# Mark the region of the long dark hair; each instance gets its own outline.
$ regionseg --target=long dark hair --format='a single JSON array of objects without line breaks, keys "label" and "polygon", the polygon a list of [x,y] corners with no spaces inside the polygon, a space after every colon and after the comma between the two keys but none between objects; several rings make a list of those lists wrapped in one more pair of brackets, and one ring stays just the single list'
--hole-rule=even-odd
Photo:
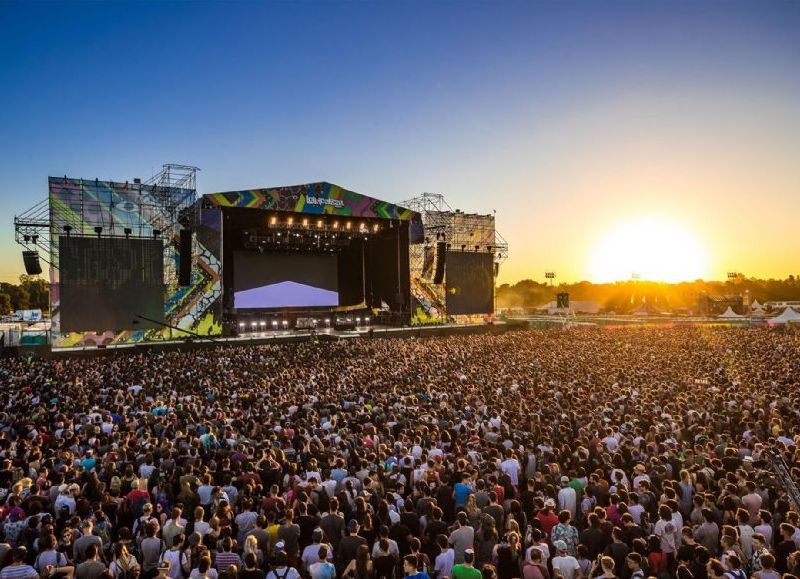
[{"label": "long dark hair", "polygon": [[356,553],[356,575],[361,578],[366,577],[368,573],[369,552],[369,548],[365,543],[358,546]]}]

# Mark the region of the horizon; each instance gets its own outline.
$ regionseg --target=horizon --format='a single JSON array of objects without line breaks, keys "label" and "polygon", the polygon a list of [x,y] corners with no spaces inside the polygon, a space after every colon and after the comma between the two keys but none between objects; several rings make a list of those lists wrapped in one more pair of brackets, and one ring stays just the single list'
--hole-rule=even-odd
[{"label": "horizon", "polygon": [[791,253],[798,240],[793,216],[800,212],[795,154],[800,148],[800,72],[793,57],[800,52],[800,2],[678,3],[455,3],[178,3],[0,2],[0,16],[14,25],[2,39],[0,111],[0,200],[5,218],[0,229],[0,281],[14,282],[24,270],[19,246],[14,242],[12,218],[46,197],[48,175],[119,180],[146,178],[165,162],[198,164],[198,193],[327,181],[395,204],[426,191],[442,193],[452,208],[486,214],[497,211],[497,228],[510,244],[510,257],[500,268],[497,285],[543,279],[545,270],[557,271],[557,283],[627,281],[635,275],[673,281],[723,281],[731,270],[759,279],[784,279],[798,271]]}]

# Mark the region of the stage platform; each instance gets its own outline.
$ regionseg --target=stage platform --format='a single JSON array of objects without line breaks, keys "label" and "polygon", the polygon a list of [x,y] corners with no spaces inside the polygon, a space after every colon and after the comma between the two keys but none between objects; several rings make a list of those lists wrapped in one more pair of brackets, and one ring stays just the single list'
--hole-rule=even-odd
[{"label": "stage platform", "polygon": [[502,333],[522,326],[499,321],[491,324],[442,324],[426,326],[394,327],[377,325],[350,330],[336,330],[328,327],[314,331],[306,330],[280,330],[248,333],[240,336],[207,338],[203,337],[195,337],[138,344],[109,345],[104,347],[80,347],[52,349],[48,346],[23,346],[4,349],[3,355],[54,357],[77,355],[98,355],[127,351],[132,352],[148,350],[190,349],[225,346],[290,343],[316,340],[320,342],[361,339],[420,338],[465,334]]}]

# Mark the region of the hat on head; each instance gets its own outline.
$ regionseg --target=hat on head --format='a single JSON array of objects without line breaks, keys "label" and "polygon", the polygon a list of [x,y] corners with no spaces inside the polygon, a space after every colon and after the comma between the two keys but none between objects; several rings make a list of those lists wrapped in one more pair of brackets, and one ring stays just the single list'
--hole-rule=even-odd
[{"label": "hat on head", "polygon": [[566,476],[561,476],[560,480],[561,484],[568,484],[569,482],[569,478]]},{"label": "hat on head", "polygon": [[467,548],[464,552],[464,561],[467,563],[472,563],[474,560],[474,550],[471,548]]},{"label": "hat on head", "polygon": [[544,503],[546,507],[554,508],[556,504],[554,499],[550,498],[548,498]]},{"label": "hat on head", "polygon": [[567,545],[565,541],[561,540],[558,540],[553,543],[553,546],[559,551],[566,551],[567,549]]}]

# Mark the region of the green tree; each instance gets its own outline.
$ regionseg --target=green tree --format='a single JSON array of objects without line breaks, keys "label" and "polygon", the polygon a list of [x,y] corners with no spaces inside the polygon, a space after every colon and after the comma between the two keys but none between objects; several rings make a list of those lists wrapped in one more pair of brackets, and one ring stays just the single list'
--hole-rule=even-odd
[{"label": "green tree", "polygon": [[20,281],[20,287],[27,291],[29,298],[29,308],[34,309],[41,309],[45,311],[49,310],[49,284],[41,277],[22,274],[19,279]]},{"label": "green tree", "polygon": [[0,293],[0,315],[6,315],[12,313],[12,305],[11,296],[6,293]]}]

